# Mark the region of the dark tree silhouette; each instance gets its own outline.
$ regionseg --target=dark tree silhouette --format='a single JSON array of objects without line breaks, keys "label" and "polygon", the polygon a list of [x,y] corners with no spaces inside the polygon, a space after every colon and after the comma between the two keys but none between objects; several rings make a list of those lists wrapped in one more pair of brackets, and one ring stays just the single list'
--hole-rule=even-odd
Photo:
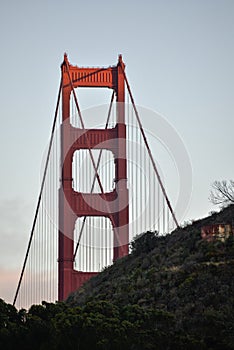
[{"label": "dark tree silhouette", "polygon": [[212,190],[211,190],[209,199],[213,204],[218,205],[225,206],[229,204],[234,203],[234,181],[232,180],[228,181],[224,180],[220,181],[215,181],[212,185]]}]

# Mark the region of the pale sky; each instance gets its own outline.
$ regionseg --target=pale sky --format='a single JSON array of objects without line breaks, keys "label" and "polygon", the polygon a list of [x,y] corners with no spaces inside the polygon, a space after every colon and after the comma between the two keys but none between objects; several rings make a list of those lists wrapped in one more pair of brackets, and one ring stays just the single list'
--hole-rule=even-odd
[{"label": "pale sky", "polygon": [[[71,63],[82,66],[107,66],[116,64],[118,55],[122,53],[131,87],[137,104],[158,112],[164,116],[181,137],[189,155],[193,170],[193,191],[189,207],[183,220],[201,218],[216,208],[208,201],[211,183],[215,180],[233,179],[234,164],[231,157],[233,144],[234,117],[234,100],[233,96],[234,72],[234,2],[230,0],[194,0],[98,1],[60,0],[22,1],[11,0],[1,3],[0,19],[1,55],[0,73],[1,77],[1,130],[0,215],[0,296],[11,303],[23,260],[37,200],[40,182],[41,161],[50,133],[60,77],[60,66],[65,50]],[[88,101],[84,100],[83,107],[89,107]],[[99,95],[94,104],[102,102]]]}]

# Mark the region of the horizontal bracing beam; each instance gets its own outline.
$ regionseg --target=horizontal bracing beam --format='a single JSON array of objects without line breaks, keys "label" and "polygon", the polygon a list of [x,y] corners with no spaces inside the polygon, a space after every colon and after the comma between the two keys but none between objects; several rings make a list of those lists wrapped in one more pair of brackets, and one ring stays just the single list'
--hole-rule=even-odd
[{"label": "horizontal bracing beam", "polygon": [[[116,78],[117,76],[117,67],[99,68],[80,68],[75,66],[69,65],[69,69],[72,81],[73,86],[74,88],[81,87],[85,87],[110,88],[116,90],[117,88],[116,84],[117,80]],[[70,82],[68,81],[63,87],[65,88],[70,86]]]}]

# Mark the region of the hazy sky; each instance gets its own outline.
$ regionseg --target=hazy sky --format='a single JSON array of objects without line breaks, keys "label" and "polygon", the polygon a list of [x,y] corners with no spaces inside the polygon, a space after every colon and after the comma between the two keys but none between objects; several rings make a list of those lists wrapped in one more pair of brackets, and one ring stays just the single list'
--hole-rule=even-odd
[{"label": "hazy sky", "polygon": [[231,155],[233,146],[234,112],[233,84],[234,80],[234,0],[195,0],[97,1],[61,0],[22,1],[10,0],[2,2],[0,14],[1,60],[0,68],[1,80],[0,94],[1,108],[1,127],[0,218],[0,297],[12,301],[31,226],[39,189],[41,161],[50,133],[60,77],[60,65],[63,59],[63,52],[68,52],[70,62],[82,66],[107,66],[115,64],[119,53],[122,53],[132,90],[137,104],[159,112],[168,120],[181,137],[189,154],[193,170],[193,191],[190,205],[186,214],[184,220],[202,217],[215,208],[208,201],[211,182],[217,179],[233,179],[234,166]]}]

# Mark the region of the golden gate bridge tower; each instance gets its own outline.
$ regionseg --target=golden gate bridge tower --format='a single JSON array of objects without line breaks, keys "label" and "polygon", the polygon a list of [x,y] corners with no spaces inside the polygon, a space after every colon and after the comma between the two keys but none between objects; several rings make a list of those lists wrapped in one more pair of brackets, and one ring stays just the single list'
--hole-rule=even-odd
[{"label": "golden gate bridge tower", "polygon": [[[74,66],[69,63],[66,53],[61,68],[61,80],[47,153],[44,163],[40,190],[26,252],[13,303],[15,305],[26,308],[43,300],[49,301],[64,300],[74,291],[81,287],[85,282],[118,259],[129,254],[129,243],[136,235],[151,230],[164,234],[179,225],[162,181],[160,172],[154,159],[134,101],[130,86],[125,71],[125,65],[120,54],[116,65],[104,68],[100,67],[91,68]],[[93,127],[86,127],[86,119],[80,107],[76,91],[82,88],[107,88],[111,93],[111,100],[108,108],[105,126]],[[97,109],[91,109],[91,113],[97,113]]]},{"label": "golden gate bridge tower", "polygon": [[[62,66],[62,115],[61,138],[62,172],[62,178],[59,198],[59,300],[64,300],[70,293],[78,288],[88,279],[97,273],[93,272],[82,272],[74,270],[74,236],[75,224],[78,217],[97,216],[103,216],[109,218],[112,224],[113,228],[114,239],[113,256],[115,260],[128,254],[129,234],[128,230],[129,218],[127,179],[126,131],[125,118],[125,93],[124,64],[120,55],[117,66],[106,68],[81,68],[70,65],[65,54]],[[109,88],[113,90],[115,94],[117,103],[117,121],[114,128],[94,129],[74,128],[70,122],[70,97],[75,88],[81,87]],[[73,180],[72,175],[72,161],[74,152],[83,149],[88,149],[95,171],[95,175],[101,190],[101,194],[75,192],[72,185]],[[113,153],[115,165],[115,187],[112,192],[105,193],[92,154],[92,148],[99,149],[107,149]],[[122,208],[122,203],[126,204]]]}]

